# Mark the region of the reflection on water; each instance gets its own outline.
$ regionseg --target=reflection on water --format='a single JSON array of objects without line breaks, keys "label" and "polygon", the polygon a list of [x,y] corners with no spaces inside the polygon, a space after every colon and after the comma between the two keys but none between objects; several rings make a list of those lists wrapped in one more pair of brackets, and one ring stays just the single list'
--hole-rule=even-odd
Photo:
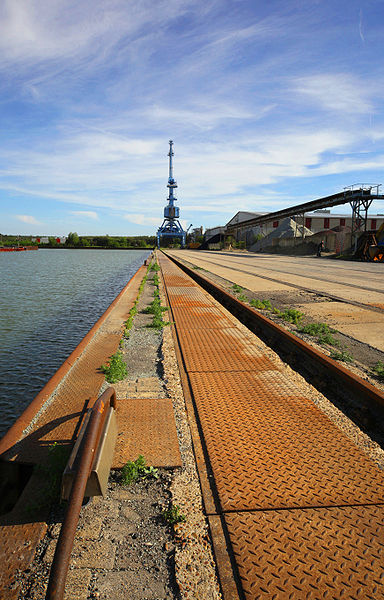
[{"label": "reflection on water", "polygon": [[149,254],[148,250],[119,251],[111,250],[40,250],[36,252],[0,253],[0,434],[4,433],[40,390],[111,303]]}]

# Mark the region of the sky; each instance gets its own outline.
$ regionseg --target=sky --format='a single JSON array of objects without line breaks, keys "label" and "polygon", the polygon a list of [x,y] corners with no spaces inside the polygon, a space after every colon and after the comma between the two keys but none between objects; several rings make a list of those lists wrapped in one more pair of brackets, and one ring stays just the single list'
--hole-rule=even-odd
[{"label": "sky", "polygon": [[[225,224],[239,210],[262,212],[272,211],[330,195],[356,183],[383,183],[384,151],[384,0],[86,0],[0,0],[0,234],[65,235],[71,230],[83,235],[153,235],[162,221],[167,195],[169,139],[174,141],[174,174],[179,186],[176,192],[182,225],[205,228]],[[384,201],[373,202],[370,213],[384,213]],[[351,212],[348,205],[332,212]]]}]

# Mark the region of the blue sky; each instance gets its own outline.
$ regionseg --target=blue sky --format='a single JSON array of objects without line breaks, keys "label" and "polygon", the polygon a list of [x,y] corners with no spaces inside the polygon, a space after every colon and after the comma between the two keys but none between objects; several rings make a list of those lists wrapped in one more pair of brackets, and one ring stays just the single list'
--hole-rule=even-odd
[{"label": "blue sky", "polygon": [[[73,230],[81,234],[152,235],[160,224],[167,195],[168,139],[174,140],[177,193],[183,224],[208,227],[226,223],[238,210],[270,211],[329,195],[357,182],[384,183],[384,121],[383,0],[268,0],[211,0],[3,0],[0,5],[0,101],[1,144],[0,177],[0,233],[63,235]],[[374,203],[371,212],[384,212],[384,202]]]}]

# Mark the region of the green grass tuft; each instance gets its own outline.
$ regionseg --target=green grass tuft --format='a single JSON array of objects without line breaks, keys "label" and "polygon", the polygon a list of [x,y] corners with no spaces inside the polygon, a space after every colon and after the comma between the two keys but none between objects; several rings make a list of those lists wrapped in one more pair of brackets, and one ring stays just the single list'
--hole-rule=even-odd
[{"label": "green grass tuft", "polygon": [[280,312],[280,317],[284,320],[290,323],[297,325],[299,325],[304,315],[303,313],[296,309],[287,309],[283,312]]},{"label": "green grass tuft", "polygon": [[180,510],[180,506],[171,504],[168,509],[166,509],[162,511],[162,515],[164,519],[168,524],[173,525],[174,525],[181,522],[185,522],[187,520],[186,519],[185,515],[181,514]]},{"label": "green grass tuft", "polygon": [[265,300],[253,299],[250,301],[250,305],[255,308],[265,310],[272,310],[272,306],[270,301],[269,300]]},{"label": "green grass tuft", "polygon": [[123,467],[121,473],[121,481],[123,485],[129,485],[134,482],[141,478],[146,478],[151,477],[158,478],[158,470],[151,466],[146,466],[146,461],[143,455],[139,455],[136,461],[128,461]]},{"label": "green grass tuft", "polygon": [[299,330],[301,332],[313,336],[317,336],[323,334],[329,334],[336,333],[336,330],[332,329],[325,323],[317,322],[311,323],[300,327]]},{"label": "green grass tuft", "polygon": [[384,381],[384,362],[379,360],[373,368],[373,372],[376,377],[381,381]]},{"label": "green grass tuft", "polygon": [[349,363],[353,362],[353,357],[350,353],[349,351],[345,350],[338,351],[334,350],[332,350],[330,354],[330,356],[332,359],[344,362]]},{"label": "green grass tuft", "polygon": [[104,374],[107,382],[112,383],[122,380],[126,377],[128,373],[126,364],[123,359],[123,355],[121,351],[117,351],[116,353],[111,356],[108,363],[99,367]]},{"label": "green grass tuft", "polygon": [[340,346],[340,342],[334,338],[334,336],[330,333],[326,333],[318,335],[316,341],[321,345],[328,345],[338,347]]}]

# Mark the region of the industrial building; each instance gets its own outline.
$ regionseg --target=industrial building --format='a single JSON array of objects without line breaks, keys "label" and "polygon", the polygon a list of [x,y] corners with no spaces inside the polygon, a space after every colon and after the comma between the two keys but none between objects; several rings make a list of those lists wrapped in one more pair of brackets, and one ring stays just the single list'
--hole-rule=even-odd
[{"label": "industrial building", "polygon": [[[238,211],[225,226],[215,227],[206,231],[204,247],[214,249],[222,247],[224,241],[240,244],[253,252],[275,247],[297,247],[301,244],[304,251],[309,248],[308,244],[318,244],[321,240],[329,250],[340,253],[352,248],[356,251],[360,234],[371,235],[371,242],[367,238],[367,243],[375,244],[375,233],[384,225],[384,213],[368,214],[368,210],[374,200],[384,201],[384,196],[380,192],[381,184],[354,184],[335,194],[299,205],[293,206],[273,212],[260,212]],[[350,203],[352,215],[331,212],[330,208]]]}]

